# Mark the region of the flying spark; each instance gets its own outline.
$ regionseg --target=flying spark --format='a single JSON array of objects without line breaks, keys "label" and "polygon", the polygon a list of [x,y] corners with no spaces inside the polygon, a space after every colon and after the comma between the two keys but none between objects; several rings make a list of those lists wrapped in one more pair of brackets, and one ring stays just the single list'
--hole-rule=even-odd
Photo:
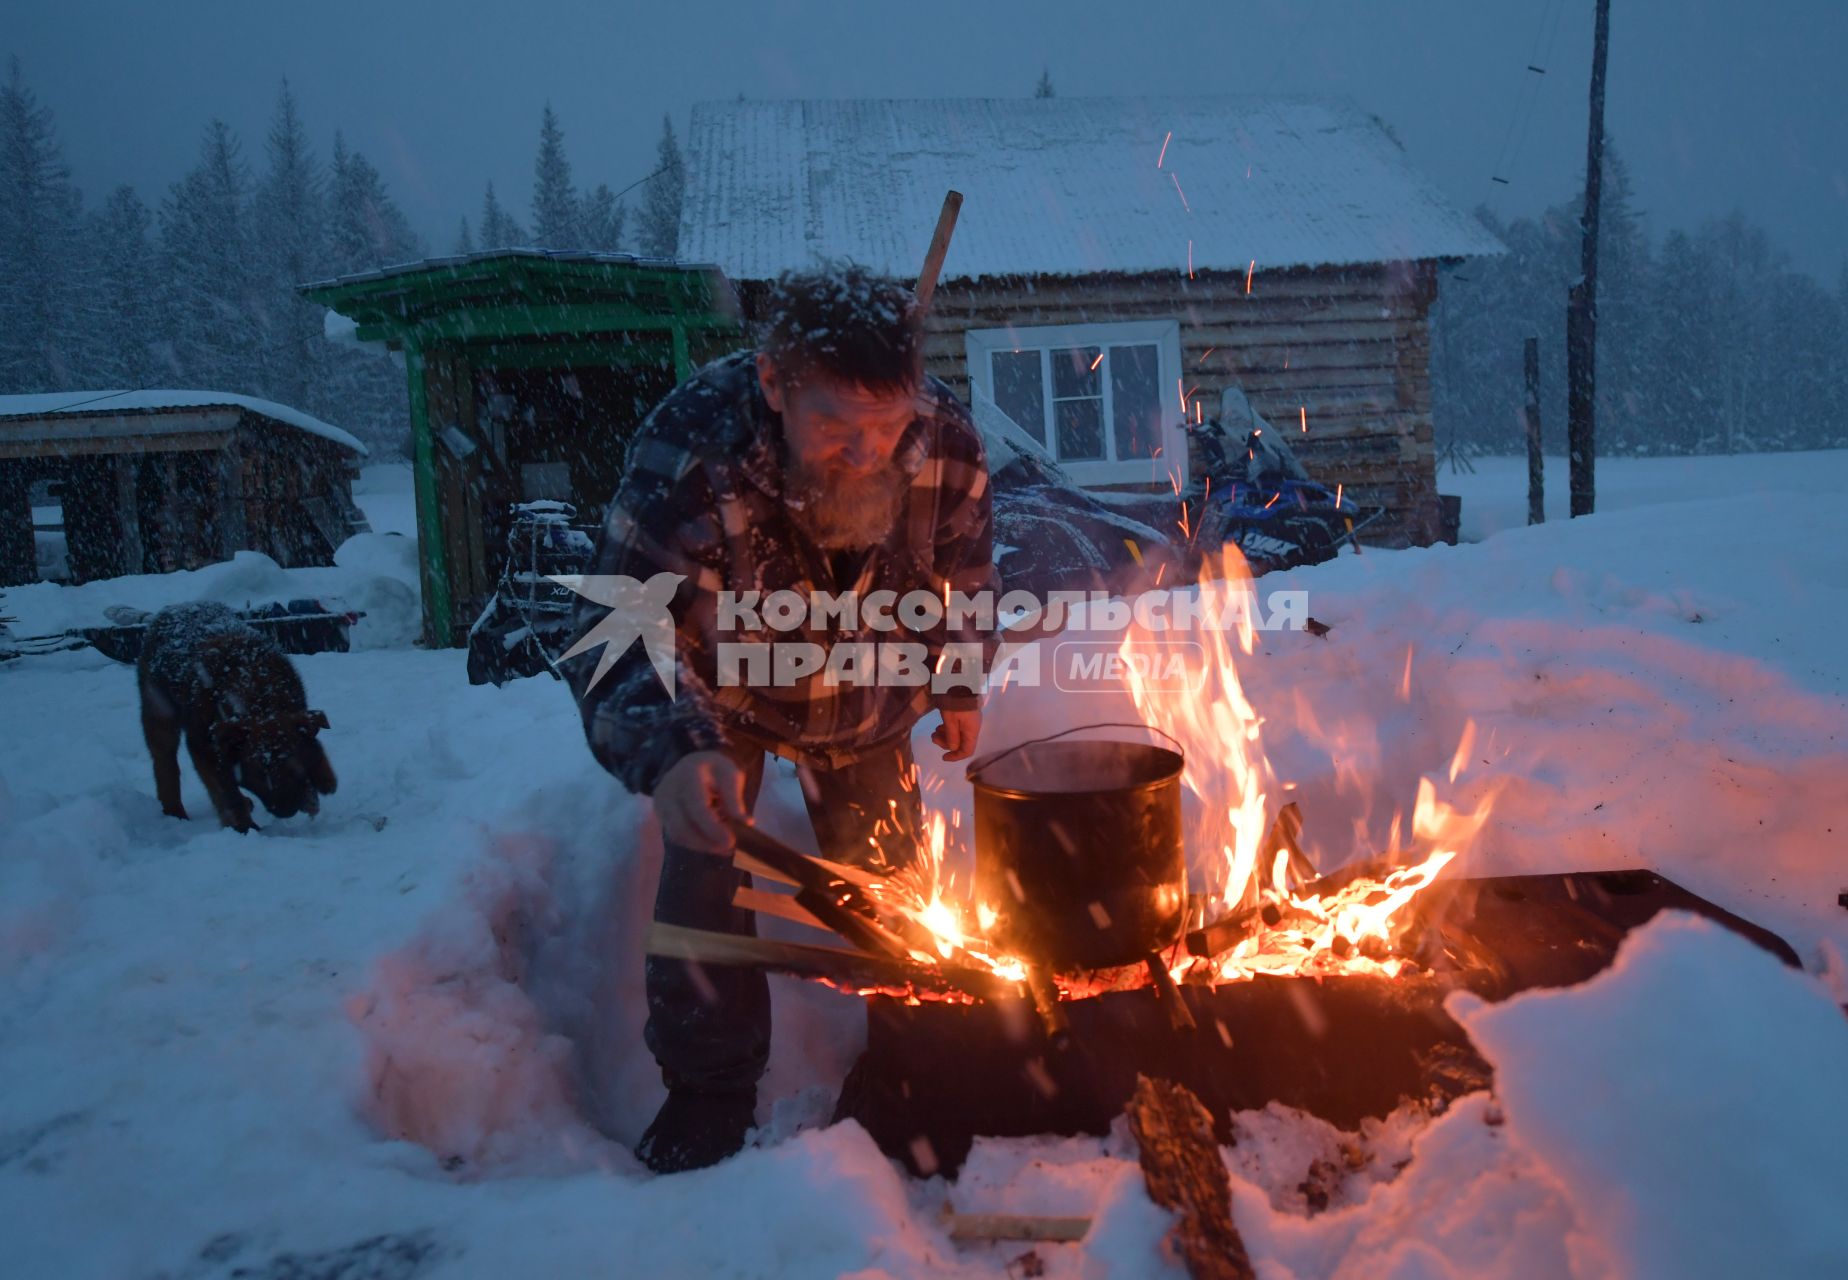
[{"label": "flying spark", "polygon": [[1184,191],[1178,181],[1178,177],[1170,170],[1170,176],[1181,199],[1185,211],[1190,214],[1191,208],[1185,196]]},{"label": "flying spark", "polygon": [[1168,131],[1166,135],[1158,156],[1157,168],[1161,168],[1169,142],[1172,137],[1172,131]]}]

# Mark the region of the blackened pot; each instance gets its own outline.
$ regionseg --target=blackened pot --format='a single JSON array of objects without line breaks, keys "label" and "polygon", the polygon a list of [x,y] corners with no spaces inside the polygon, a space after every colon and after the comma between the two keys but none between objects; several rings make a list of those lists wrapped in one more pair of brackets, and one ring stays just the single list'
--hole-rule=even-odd
[{"label": "blackened pot", "polygon": [[1025,743],[974,763],[967,773],[973,783],[977,897],[997,914],[989,935],[1002,949],[1054,970],[1101,968],[1135,963],[1177,941],[1185,918],[1186,886],[1180,791],[1183,757],[1179,752],[1150,744],[1113,740],[1057,740],[1062,734]]}]

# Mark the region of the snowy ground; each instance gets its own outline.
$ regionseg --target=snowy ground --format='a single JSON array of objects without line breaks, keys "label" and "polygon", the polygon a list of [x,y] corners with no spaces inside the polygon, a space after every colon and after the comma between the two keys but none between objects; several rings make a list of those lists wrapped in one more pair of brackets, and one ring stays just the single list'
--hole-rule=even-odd
[{"label": "snowy ground", "polygon": [[[272,821],[250,837],[159,816],[126,668],[82,651],[0,666],[0,1225],[9,1276],[218,1278],[552,1275],[995,1275],[1026,1246],[957,1249],[936,1224],[938,1209],[1094,1214],[1085,1245],[1039,1247],[1050,1277],[1178,1276],[1122,1136],[980,1143],[956,1185],[906,1180],[856,1127],[818,1128],[855,1046],[857,1005],[806,983],[777,982],[778,1025],[760,1147],[701,1174],[651,1179],[627,1152],[661,1095],[640,1038],[640,954],[660,839],[648,812],[591,764],[563,689],[547,680],[471,689],[459,653],[384,647],[298,659],[342,783],[319,817]],[[1351,1140],[1308,1118],[1275,1110],[1241,1116],[1231,1166],[1236,1218],[1265,1278],[1848,1275],[1848,1092],[1848,969],[1848,844],[1848,535],[1833,503],[1848,454],[1719,461],[1754,468],[1724,504],[1640,505],[1654,462],[1603,464],[1607,515],[1502,533],[1476,545],[1349,557],[1262,584],[1304,587],[1329,636],[1271,635],[1242,673],[1325,866],[1383,838],[1421,775],[1445,772],[1465,718],[1477,722],[1476,761],[1452,791],[1464,804],[1498,786],[1494,817],[1466,861],[1471,872],[1649,865],[1790,939],[1810,972],[1799,976],[1709,925],[1669,919],[1633,939],[1614,971],[1580,989],[1454,1009],[1498,1070],[1498,1088],[1433,1119],[1405,1112]],[[1010,693],[992,707],[985,746],[1124,710],[1116,700]],[[1464,508],[1524,515],[1524,470],[1479,464]],[[1344,1140],[1368,1157],[1313,1217],[1299,1188],[1313,1159],[1338,1156]],[[759,815],[792,838],[804,834],[792,777],[777,773]],[[359,501],[409,518],[404,470],[369,471]],[[919,739],[941,803],[966,802],[967,786]],[[169,598],[212,586],[196,575],[165,583]],[[1332,755],[1370,783],[1344,790]],[[188,768],[189,807],[210,812]]]}]

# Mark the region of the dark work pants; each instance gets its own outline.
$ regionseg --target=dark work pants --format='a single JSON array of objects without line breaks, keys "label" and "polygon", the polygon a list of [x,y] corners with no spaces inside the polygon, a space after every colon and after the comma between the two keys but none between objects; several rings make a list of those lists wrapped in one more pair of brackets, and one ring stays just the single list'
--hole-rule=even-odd
[{"label": "dark work pants", "polygon": [[[768,1064],[771,1013],[767,980],[762,971],[649,956],[646,962],[647,1021],[644,1038],[669,1087],[712,1092],[741,1092],[753,1089]],[[798,775],[821,855],[832,861],[864,866],[882,861],[899,868],[912,862],[923,822],[908,734],[846,765],[830,770],[800,764]],[[747,935],[755,934],[754,914],[731,903],[736,889],[751,883],[748,875],[732,866],[729,854],[717,855],[666,843],[654,917],[662,923]],[[764,751],[745,747],[732,753],[746,775],[746,811],[754,808],[763,775]]]}]

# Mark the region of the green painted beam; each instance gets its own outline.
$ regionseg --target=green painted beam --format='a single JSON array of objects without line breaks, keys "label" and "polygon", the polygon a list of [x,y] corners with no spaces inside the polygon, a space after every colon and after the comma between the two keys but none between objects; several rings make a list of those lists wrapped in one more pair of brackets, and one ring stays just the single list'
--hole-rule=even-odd
[{"label": "green painted beam", "polygon": [[578,367],[626,368],[668,368],[672,363],[672,352],[665,342],[641,342],[626,344],[613,344],[601,342],[528,342],[496,345],[472,343],[464,347],[476,368],[506,370],[529,369],[560,369]]},{"label": "green painted beam", "polygon": [[426,645],[437,648],[451,646],[452,607],[442,519],[437,492],[434,449],[424,380],[425,360],[422,350],[411,346],[405,351],[414,447],[414,481]]},{"label": "green painted beam", "polygon": [[675,317],[626,305],[599,303],[563,303],[469,308],[405,321],[403,327],[422,341],[471,341],[560,336],[574,337],[597,332],[668,332],[685,324]]}]

